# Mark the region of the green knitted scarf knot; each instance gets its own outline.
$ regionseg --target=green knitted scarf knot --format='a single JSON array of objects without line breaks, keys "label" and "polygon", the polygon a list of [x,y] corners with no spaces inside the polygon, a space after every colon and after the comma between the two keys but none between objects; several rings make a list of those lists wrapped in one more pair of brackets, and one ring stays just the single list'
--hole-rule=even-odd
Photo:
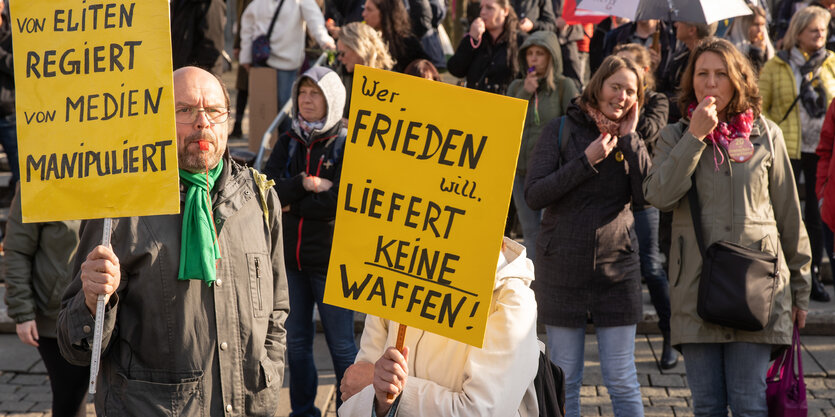
[{"label": "green knitted scarf knot", "polygon": [[209,287],[216,279],[216,261],[221,258],[220,250],[212,220],[212,210],[210,192],[222,170],[223,160],[221,159],[216,167],[205,173],[193,173],[179,169],[179,177],[188,187],[184,207],[181,243],[180,264],[178,279],[183,280],[194,279],[203,280]]}]

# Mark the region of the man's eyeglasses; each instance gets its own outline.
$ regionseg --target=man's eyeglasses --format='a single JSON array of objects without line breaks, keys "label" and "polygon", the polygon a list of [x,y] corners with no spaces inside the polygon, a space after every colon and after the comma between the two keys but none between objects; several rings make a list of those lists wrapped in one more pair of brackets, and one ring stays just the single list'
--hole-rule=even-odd
[{"label": "man's eyeglasses", "polygon": [[200,113],[204,113],[208,119],[212,124],[227,122],[229,114],[228,109],[220,107],[207,107],[205,108],[186,106],[175,108],[175,118],[177,123],[186,124],[191,124],[196,122]]}]

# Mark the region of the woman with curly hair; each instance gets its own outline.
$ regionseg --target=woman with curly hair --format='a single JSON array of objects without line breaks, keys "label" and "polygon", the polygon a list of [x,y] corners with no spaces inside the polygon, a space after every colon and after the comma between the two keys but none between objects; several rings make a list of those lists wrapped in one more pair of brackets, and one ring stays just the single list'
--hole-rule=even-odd
[{"label": "woman with curly hair", "polygon": [[428,59],[420,41],[411,31],[410,19],[402,0],[367,0],[362,15],[365,23],[381,33],[383,41],[387,44],[391,56],[395,62],[392,69],[397,72],[403,72],[407,65],[417,59]]},{"label": "woman with curly hair", "polygon": [[500,94],[504,94],[507,88],[519,71],[517,56],[522,39],[518,35],[518,19],[509,0],[481,0],[479,17],[473,20],[468,35],[463,37],[454,55],[448,60],[447,68],[452,75],[461,78],[466,78],[466,87]]},{"label": "woman with curly hair", "polygon": [[[772,353],[791,344],[793,324],[804,328],[810,293],[809,264],[811,258],[809,242],[803,223],[789,155],[780,127],[761,115],[761,99],[755,76],[747,59],[727,40],[707,37],[693,50],[682,78],[679,105],[684,117],[663,129],[656,145],[651,169],[644,182],[645,199],[661,210],[673,210],[671,255],[669,261],[672,344],[682,352],[695,416],[727,415],[729,405],[734,415],[763,416],[767,415],[766,392],[766,375]],[[760,331],[746,331],[705,321],[698,312],[697,302],[703,263],[701,246],[708,247],[720,239],[777,256],[780,260],[768,325]],[[700,209],[700,229],[694,226],[691,205]],[[697,232],[703,237],[700,245]]]}]

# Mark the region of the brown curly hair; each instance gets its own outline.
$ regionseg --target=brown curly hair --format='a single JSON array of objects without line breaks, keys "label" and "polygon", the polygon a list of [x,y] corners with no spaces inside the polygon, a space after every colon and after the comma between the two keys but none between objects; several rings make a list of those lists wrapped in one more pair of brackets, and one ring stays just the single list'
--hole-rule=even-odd
[{"label": "brown curly hair", "polygon": [[519,73],[519,65],[517,57],[519,52],[518,29],[518,18],[514,10],[512,3],[508,0],[493,0],[501,8],[508,10],[503,27],[503,31],[499,38],[493,41],[497,44],[505,40],[507,41],[507,65],[511,70],[511,74],[515,74]]},{"label": "brown curly hair", "polygon": [[690,104],[697,101],[693,84],[694,75],[696,62],[701,55],[707,52],[715,53],[721,58],[725,65],[735,92],[727,107],[727,114],[728,118],[742,113],[749,109],[753,111],[755,119],[760,115],[762,99],[760,95],[756,77],[748,59],[740,53],[734,45],[725,39],[709,37],[700,42],[691,54],[681,80],[678,101],[682,114],[687,114],[687,109]]},{"label": "brown curly hair", "polygon": [[406,47],[405,40],[412,35],[410,19],[402,0],[372,0],[375,6],[379,9],[380,23],[383,41],[388,45],[392,58],[404,56],[406,52]]}]

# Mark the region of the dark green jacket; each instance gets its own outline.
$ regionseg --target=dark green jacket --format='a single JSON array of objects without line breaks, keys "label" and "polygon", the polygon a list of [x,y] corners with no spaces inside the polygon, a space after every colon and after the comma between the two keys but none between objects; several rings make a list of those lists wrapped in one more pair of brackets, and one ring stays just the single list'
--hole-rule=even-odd
[{"label": "dark green jacket", "polygon": [[[528,160],[530,155],[537,143],[544,127],[553,119],[563,115],[570,104],[571,99],[579,94],[575,83],[562,75],[562,59],[557,37],[553,32],[540,31],[534,33],[525,40],[519,52],[520,68],[524,69],[528,68],[525,56],[527,48],[533,45],[545,48],[552,57],[552,74],[554,78],[556,90],[549,90],[544,79],[541,79],[537,92],[538,104],[535,96],[524,89],[524,78],[514,80],[508,88],[507,95],[513,97],[528,100],[528,105],[521,145],[516,171],[517,175],[522,176],[526,175]],[[535,113],[538,107],[539,121],[536,120]]]},{"label": "dark green jacket", "polygon": [[71,221],[36,223],[22,223],[21,206],[18,190],[12,203],[6,228],[5,248],[6,300],[9,315],[17,324],[36,319],[38,334],[43,337],[56,338],[56,322],[60,308],[62,294],[71,280],[72,261],[78,245],[78,234],[80,221]]},{"label": "dark green jacket", "polygon": [[[250,170],[237,164],[226,155],[222,172],[213,189],[212,207],[221,255],[217,268],[217,279],[211,287],[199,280],[178,280],[182,226],[182,214],[135,217],[113,219],[111,244],[120,264],[121,282],[105,308],[101,364],[95,397],[98,416],[155,416],[170,415],[220,417],[275,415],[279,404],[279,391],[283,381],[286,338],[284,323],[289,311],[289,304],[283,254],[281,207],[275,190],[267,190],[265,206],[257,179]],[[80,277],[81,260],[101,241],[103,220],[91,220],[82,224],[78,260],[74,266],[75,277],[65,294],[58,322],[59,344],[63,356],[72,363],[82,365],[90,363],[94,321],[85,304]],[[266,221],[263,208],[269,209]],[[181,205],[184,193],[181,186]]]}]

